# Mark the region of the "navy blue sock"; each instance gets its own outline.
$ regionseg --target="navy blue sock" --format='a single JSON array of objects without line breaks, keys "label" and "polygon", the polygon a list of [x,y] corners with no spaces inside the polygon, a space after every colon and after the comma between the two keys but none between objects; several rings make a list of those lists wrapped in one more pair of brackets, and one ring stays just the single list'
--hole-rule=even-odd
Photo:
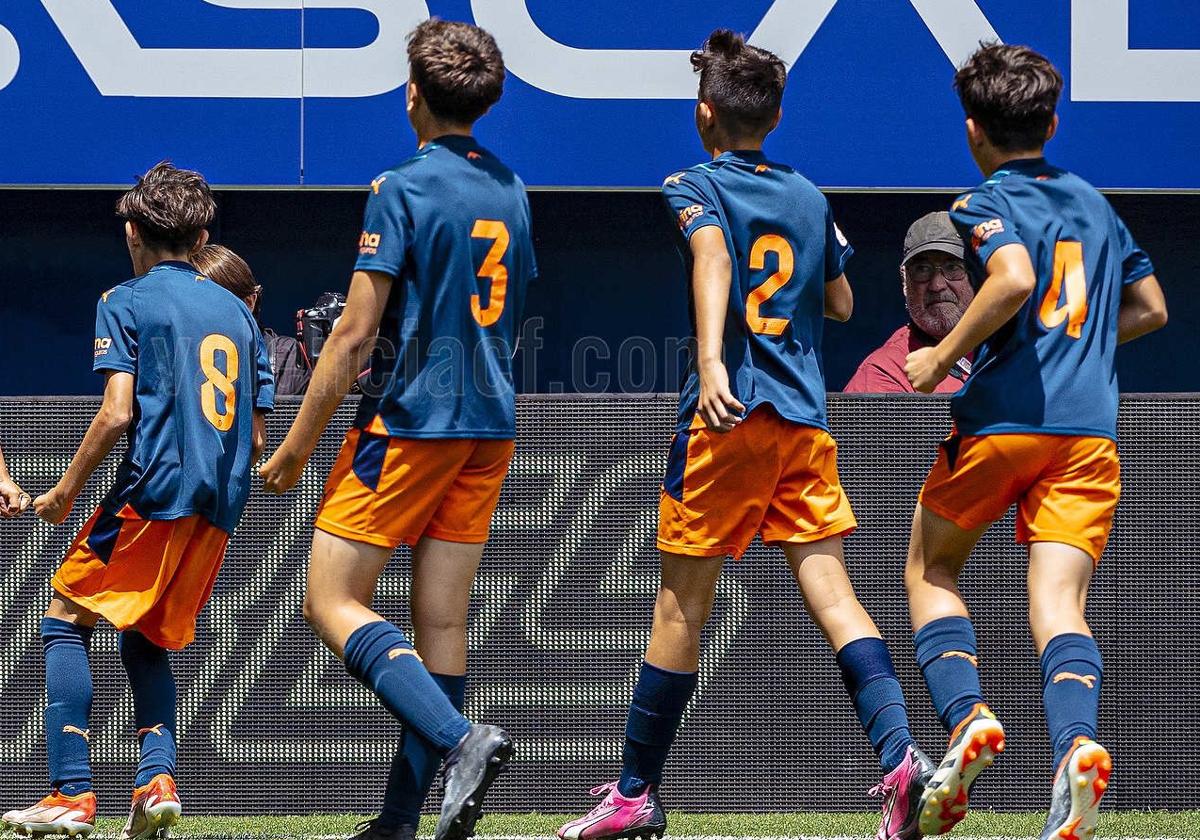
[{"label": "navy blue sock", "polygon": [[861,724],[875,749],[885,774],[903,763],[908,747],[914,743],[909,726],[905,701],[888,649],[881,638],[863,638],[848,643],[837,652],[837,659],[846,688],[854,704]]},{"label": "navy blue sock", "polygon": [[70,797],[92,789],[88,747],[90,735],[88,728],[93,692],[88,650],[93,629],[53,618],[43,618],[41,624],[49,702],[44,714],[51,785]]},{"label": "navy blue sock", "polygon": [[674,740],[684,712],[696,688],[698,677],[696,672],[684,673],[665,670],[644,662],[634,691],[627,722],[627,729],[623,752],[623,766],[618,785],[619,792],[626,797],[639,795],[647,786],[660,784],[663,770],[670,747]]},{"label": "navy blue sock", "polygon": [[348,672],[372,690],[388,710],[402,723],[423,737],[444,757],[469,731],[471,725],[453,705],[425,668],[409,640],[398,628],[386,621],[379,621],[362,626],[352,633],[345,645],[344,660]]},{"label": "navy blue sock", "polygon": [[176,727],[176,687],[166,650],[157,646],[136,630],[126,630],[119,635],[119,652],[132,689],[134,701],[134,719],[140,744],[140,756],[134,787],[145,785],[155,776],[161,774],[175,775],[176,755],[175,731]]},{"label": "navy blue sock", "polygon": [[[380,827],[390,829],[403,824],[417,827],[422,807],[442,762],[441,754],[419,735],[406,727],[403,732],[401,744],[392,760],[379,821]],[[430,675],[458,711],[464,708],[466,675],[447,675],[431,673]]]},{"label": "navy blue sock", "polygon": [[1103,671],[1101,654],[1094,639],[1082,634],[1069,633],[1056,636],[1048,643],[1041,657],[1041,666],[1043,681],[1043,698],[1047,724],[1054,752],[1053,767],[1057,768],[1078,735],[1095,740],[1097,733],[1098,710]]},{"label": "navy blue sock", "polygon": [[984,702],[978,672],[976,637],[970,619],[961,617],[944,617],[928,623],[915,634],[916,656],[940,721],[947,731],[952,731],[960,722],[968,717],[976,705]]}]

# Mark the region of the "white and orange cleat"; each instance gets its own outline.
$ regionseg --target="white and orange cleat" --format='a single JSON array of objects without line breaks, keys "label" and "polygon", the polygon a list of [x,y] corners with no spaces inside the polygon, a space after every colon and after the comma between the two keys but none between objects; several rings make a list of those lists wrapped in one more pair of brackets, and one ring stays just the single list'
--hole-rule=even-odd
[{"label": "white and orange cleat", "polygon": [[21,835],[35,837],[58,835],[86,837],[94,831],[97,807],[95,794],[90,791],[68,797],[56,790],[36,804],[26,809],[9,811],[0,818],[4,825]]},{"label": "white and orange cleat", "polygon": [[1102,745],[1085,737],[1077,737],[1057,771],[1047,823],[1041,836],[1041,840],[1090,840],[1094,837],[1100,802],[1108,788],[1113,766],[1109,753]]},{"label": "white and orange cleat", "polygon": [[132,797],[130,814],[121,836],[125,840],[145,840],[149,838],[164,838],[168,836],[169,828],[177,822],[181,814],[181,803],[177,793],[174,779],[166,773],[155,775],[147,784],[135,789]]},{"label": "white and orange cleat", "polygon": [[971,786],[982,770],[991,765],[996,757],[1005,749],[1005,735],[1001,725],[985,704],[976,704],[970,715],[957,726],[950,739],[946,754],[938,768],[926,784],[920,800],[920,812],[918,827],[921,836],[936,836],[948,832],[966,816]]}]

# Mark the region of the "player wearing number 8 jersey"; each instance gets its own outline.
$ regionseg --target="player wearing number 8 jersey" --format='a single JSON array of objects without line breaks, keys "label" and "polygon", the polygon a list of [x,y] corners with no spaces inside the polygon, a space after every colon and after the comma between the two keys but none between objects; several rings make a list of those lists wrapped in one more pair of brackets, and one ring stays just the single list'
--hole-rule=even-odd
[{"label": "player wearing number 8 jersey", "polygon": [[[305,607],[306,617],[323,640],[406,727],[394,757],[380,815],[362,826],[360,838],[412,838],[435,772],[445,763],[447,780],[437,840],[469,836],[480,813],[483,795],[514,749],[507,735],[495,727],[471,725],[463,716],[468,598],[514,446],[515,398],[511,367],[527,286],[536,273],[527,198],[521,180],[472,137],[473,125],[500,98],[505,73],[500,51],[489,34],[468,24],[431,20],[420,25],[409,39],[408,113],[420,146],[415,156],[373,179],[346,310],[323,350],[297,421],[263,471],[267,488],[281,492],[291,487],[374,341],[369,379],[354,423],[328,480],[317,517]],[[370,608],[374,584],[401,542],[413,548],[412,616],[417,645]]]},{"label": "player wearing number 8 jersey", "polygon": [[966,112],[969,146],[987,181],[954,201],[951,212],[983,284],[960,323],[936,346],[911,353],[906,369],[916,389],[929,392],[962,354],[979,346],[972,374],[951,403],[956,430],[942,446],[919,499],[909,551],[907,581],[918,659],[942,722],[951,734],[946,756],[922,793],[919,825],[924,834],[942,834],[965,816],[972,781],[1004,746],[1004,732],[981,695],[974,630],[956,580],[982,531],[1017,504],[1017,541],[1028,544],[1031,631],[1041,659],[1046,717],[1054,751],[1055,781],[1043,840],[1084,840],[1091,837],[1113,764],[1095,737],[1103,661],[1083,615],[1088,586],[1108,537],[1121,488],[1116,439],[1118,393],[1115,366],[1116,346],[1163,326],[1167,310],[1150,262],[1104,197],[1080,178],[1045,161],[1042,149],[1058,128],[1055,112],[1063,78],[1047,59],[1026,47],[994,45],[981,48],[958,72],[955,83]]},{"label": "player wearing number 8 jersey", "polygon": [[857,601],[843,562],[842,539],[856,524],[838,475],[835,444],[827,428],[821,345],[824,318],[848,319],[853,297],[843,269],[853,250],[835,226],[829,203],[808,179],[762,152],[763,141],[778,123],[787,70],[780,59],[727,30],[718,30],[691,59],[701,78],[695,123],[712,160],[667,177],[662,191],[683,235],[696,337],[696,355],[680,400],[679,416],[661,493],[658,536],[663,572],[650,640],[629,711],[620,779],[592,791],[605,797],[589,814],[560,828],[563,840],[611,840],[662,835],[667,826],[658,791],[666,758],[697,682],[700,634],[712,607],[725,556],[741,557],[756,533],[783,550],[813,617],[833,647],[849,693],[884,770],[881,840],[911,837],[915,796],[929,767],[910,734],[904,701],[890,656],[873,621]]},{"label": "player wearing number 8 jersey", "polygon": [[117,204],[137,278],[104,292],[97,306],[93,369],[105,374],[104,401],[69,468],[54,488],[34,501],[39,516],[56,524],[63,521],[84,484],[124,433],[129,444],[106,496],[73,541],[52,582],[55,593],[42,624],[49,704],[45,716],[52,794],[31,808],[5,813],[2,821],[24,833],[89,833],[94,826],[95,805],[88,754],[91,681],[88,647],[95,623],[103,617],[120,631],[119,650],[133,690],[135,722],[141,750],[125,837],[150,837],[166,829],[181,813],[175,789],[175,686],[165,649],[181,649],[193,640],[197,616],[210,594],[229,539],[250,493],[250,468],[263,444],[263,413],[273,407],[273,383],[262,337],[245,303],[198,272],[187,259],[204,244],[216,205],[201,175],[162,163],[150,170]]}]

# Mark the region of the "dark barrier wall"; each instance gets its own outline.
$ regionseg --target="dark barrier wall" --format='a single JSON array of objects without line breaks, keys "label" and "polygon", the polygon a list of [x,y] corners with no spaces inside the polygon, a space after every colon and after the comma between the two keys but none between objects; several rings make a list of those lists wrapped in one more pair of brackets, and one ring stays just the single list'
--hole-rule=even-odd
[{"label": "dark barrier wall", "polygon": [[[540,278],[531,290],[526,309],[528,329],[517,372],[521,390],[546,393],[678,391],[679,339],[689,332],[684,273],[673,243],[672,225],[656,192],[535,192],[531,196]],[[95,302],[103,291],[127,279],[131,271],[119,224],[111,211],[116,192],[0,191],[0,343],[17,361],[0,373],[0,394],[99,394],[99,377],[90,374]],[[293,332],[292,314],[325,290],[345,290],[352,267],[365,195],[357,192],[246,192],[222,192],[214,239],[244,254],[266,288],[264,322],[281,332]],[[1200,357],[1200,296],[1189,293],[1195,277],[1200,277],[1200,249],[1195,234],[1200,195],[1113,195],[1114,203],[1157,265],[1172,311],[1168,329],[1121,349],[1117,363],[1125,391],[1194,391],[1200,388],[1193,361]],[[829,388],[840,390],[861,360],[906,320],[897,269],[906,226],[922,214],[949,206],[951,195],[872,192],[831,195],[836,216],[858,251],[848,267],[856,298],[856,311],[849,324],[828,324],[824,346]]]},{"label": "dark barrier wall", "polygon": [[[658,570],[653,541],[659,483],[675,405],[672,398],[534,398],[519,402],[520,437],[474,597],[470,628],[469,714],[510,728],[519,742],[519,760],[500,780],[492,804],[497,810],[571,812],[588,806],[588,787],[616,776],[625,710],[647,635]],[[376,805],[399,728],[306,630],[300,612],[314,507],[350,411],[340,412],[298,489],[281,498],[254,493],[193,646],[174,658],[180,689],[181,790],[191,813],[371,811]],[[1193,808],[1200,779],[1200,661],[1195,648],[1200,629],[1200,398],[1127,398],[1121,416],[1124,495],[1111,542],[1092,589],[1091,618],[1107,663],[1100,733],[1115,755],[1114,808]],[[728,565],[704,642],[699,689],[670,763],[664,794],[669,807],[696,810],[862,809],[880,774],[843,691],[832,655],[805,615],[781,554],[756,543],[742,562]],[[921,740],[937,756],[944,742],[913,661],[901,576],[914,497],[948,423],[944,401],[833,398],[831,408],[843,475],[861,527],[846,543],[851,576],[892,646]],[[977,619],[984,686],[1008,730],[1008,750],[972,800],[1001,809],[1044,808],[1051,779],[1037,668],[1025,622],[1024,551],[1013,543],[1011,518],[983,537],[963,587]],[[80,499],[67,524],[53,529],[28,516],[0,526],[0,802],[22,804],[45,792],[39,619],[49,594],[48,577],[112,474],[112,459]],[[0,401],[0,432],[15,475],[34,493],[46,489],[64,468],[95,407],[93,401]],[[136,753],[131,707],[111,630],[93,641],[96,682],[92,745],[103,808],[116,815],[126,803]],[[402,552],[380,584],[378,609],[405,622],[408,560]],[[270,425],[271,447],[277,445],[296,407],[278,410]]]}]

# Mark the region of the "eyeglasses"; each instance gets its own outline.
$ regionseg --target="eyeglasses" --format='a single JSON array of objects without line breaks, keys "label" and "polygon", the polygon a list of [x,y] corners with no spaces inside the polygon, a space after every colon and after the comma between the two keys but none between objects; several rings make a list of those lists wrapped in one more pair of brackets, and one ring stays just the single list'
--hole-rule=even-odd
[{"label": "eyeglasses", "polygon": [[916,262],[909,264],[906,268],[906,275],[916,282],[928,282],[932,280],[935,274],[940,272],[947,281],[954,282],[961,281],[967,278],[968,272],[965,263],[958,261],[951,261],[940,264],[936,264],[925,262]]}]

